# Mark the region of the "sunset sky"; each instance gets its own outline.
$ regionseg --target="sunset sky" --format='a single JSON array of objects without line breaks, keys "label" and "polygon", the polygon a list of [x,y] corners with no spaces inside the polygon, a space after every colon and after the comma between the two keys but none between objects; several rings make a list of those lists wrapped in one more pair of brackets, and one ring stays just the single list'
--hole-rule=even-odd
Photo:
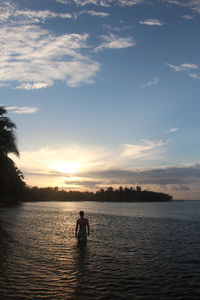
[{"label": "sunset sky", "polygon": [[200,116],[200,0],[34,0],[0,1],[0,106],[6,106],[9,116],[17,125],[16,133],[20,155],[20,159],[13,157],[18,167],[23,171],[27,184],[41,186],[56,186],[69,190],[95,190],[108,187],[129,186],[141,185],[143,189],[166,192],[173,195],[175,199],[199,199],[200,189]]}]

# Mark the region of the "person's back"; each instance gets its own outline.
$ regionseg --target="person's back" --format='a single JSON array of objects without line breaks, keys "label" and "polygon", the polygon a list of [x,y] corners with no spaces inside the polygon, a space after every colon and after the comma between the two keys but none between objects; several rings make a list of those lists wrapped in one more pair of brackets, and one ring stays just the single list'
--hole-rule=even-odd
[{"label": "person's back", "polygon": [[86,231],[88,222],[88,219],[83,217],[82,217],[78,219],[77,222],[79,226],[79,231]]},{"label": "person's back", "polygon": [[75,234],[76,238],[77,236],[77,231],[78,233],[78,242],[85,243],[87,240],[87,235],[89,236],[90,233],[89,228],[89,224],[88,219],[84,217],[84,212],[82,211],[80,211],[80,217],[77,221],[76,223]]}]

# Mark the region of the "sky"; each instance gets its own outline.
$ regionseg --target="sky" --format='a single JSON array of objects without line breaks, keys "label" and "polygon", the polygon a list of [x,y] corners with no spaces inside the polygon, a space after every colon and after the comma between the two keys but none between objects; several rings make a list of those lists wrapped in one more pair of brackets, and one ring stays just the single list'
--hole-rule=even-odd
[{"label": "sky", "polygon": [[6,107],[8,115],[17,126],[16,135],[21,158],[11,156],[16,164],[23,172],[27,185],[40,187],[55,186],[67,190],[95,191],[101,188],[139,185],[144,189],[168,193],[176,199],[200,199],[200,143],[199,134],[200,120],[199,116],[200,104],[199,98],[200,86],[200,0],[24,0],[8,1],[0,0],[0,105]]}]

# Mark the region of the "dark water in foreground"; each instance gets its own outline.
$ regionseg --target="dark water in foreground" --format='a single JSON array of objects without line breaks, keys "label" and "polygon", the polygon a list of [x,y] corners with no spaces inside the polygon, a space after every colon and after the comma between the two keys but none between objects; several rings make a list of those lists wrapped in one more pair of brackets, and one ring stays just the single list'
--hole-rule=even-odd
[{"label": "dark water in foreground", "polygon": [[[0,299],[135,299],[151,299],[156,300],[181,299],[199,299],[200,289],[200,201],[161,203],[91,203],[87,202],[73,203],[28,203],[14,207],[0,208],[0,218],[3,222],[0,227],[0,238],[1,242],[0,255]],[[87,246],[83,249],[78,249],[74,235],[74,228],[77,212],[81,209],[86,211],[91,223],[91,234]]]}]

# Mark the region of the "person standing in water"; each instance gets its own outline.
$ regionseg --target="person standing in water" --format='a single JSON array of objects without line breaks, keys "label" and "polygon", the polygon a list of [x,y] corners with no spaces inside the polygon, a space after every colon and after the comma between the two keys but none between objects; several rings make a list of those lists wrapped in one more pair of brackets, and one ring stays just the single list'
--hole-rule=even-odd
[{"label": "person standing in water", "polygon": [[[84,211],[80,211],[79,214],[80,214],[80,218],[77,220],[76,225],[75,232],[75,236],[78,237],[78,242],[81,243],[86,243],[87,241],[87,234],[89,237],[90,232],[89,223],[88,219],[84,217]],[[78,232],[78,236],[77,234]]]}]

